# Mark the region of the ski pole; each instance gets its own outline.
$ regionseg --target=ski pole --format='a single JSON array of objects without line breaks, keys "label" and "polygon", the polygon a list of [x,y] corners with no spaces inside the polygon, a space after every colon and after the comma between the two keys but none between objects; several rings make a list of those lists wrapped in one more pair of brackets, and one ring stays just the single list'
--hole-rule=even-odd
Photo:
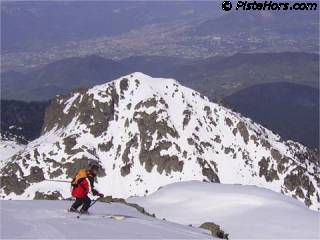
[{"label": "ski pole", "polygon": [[60,182],[71,183],[71,181],[63,180],[55,180],[49,179],[45,179],[43,180],[47,181]]},{"label": "ski pole", "polygon": [[[90,208],[101,198],[99,197],[95,200],[94,200],[92,204],[91,204],[89,208]],[[81,211],[77,217],[79,219],[82,214]]]},{"label": "ski pole", "polygon": [[89,206],[91,207],[102,197],[98,197],[97,199],[93,201],[93,203]]}]

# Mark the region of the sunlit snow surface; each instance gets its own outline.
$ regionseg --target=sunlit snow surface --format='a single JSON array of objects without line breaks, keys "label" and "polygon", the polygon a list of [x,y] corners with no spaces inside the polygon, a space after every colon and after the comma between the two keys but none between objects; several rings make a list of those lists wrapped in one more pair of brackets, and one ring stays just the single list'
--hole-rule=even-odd
[{"label": "sunlit snow surface", "polygon": [[146,197],[140,197],[130,198],[129,201],[137,203],[143,206],[148,211],[154,212],[160,218],[165,218],[168,220],[183,224],[187,224],[200,225],[205,222],[213,222],[220,225],[227,233],[230,233],[230,239],[306,239],[320,239],[320,213],[309,209],[302,203],[294,199],[272,191],[252,186],[230,185],[222,184],[206,183],[194,181],[177,183],[166,186],[162,188],[157,192]]},{"label": "sunlit snow surface", "polygon": [[19,144],[14,141],[8,140],[6,140],[0,139],[0,151],[1,155],[0,156],[0,162],[3,162],[7,160],[17,153],[22,150],[27,146],[25,145]]},{"label": "sunlit snow surface", "polygon": [[[38,200],[30,201],[8,201],[4,200],[0,201],[1,219],[1,239],[93,239],[212,239],[209,233],[205,230],[194,227],[185,226],[169,222],[148,217],[140,213],[136,209],[120,204],[114,204],[98,203],[92,207],[90,216],[83,216],[79,219],[76,218],[77,214],[66,212],[66,209],[71,206],[71,201],[42,201]],[[101,215],[118,214],[128,216],[125,220],[119,221],[108,218],[102,218]]]}]

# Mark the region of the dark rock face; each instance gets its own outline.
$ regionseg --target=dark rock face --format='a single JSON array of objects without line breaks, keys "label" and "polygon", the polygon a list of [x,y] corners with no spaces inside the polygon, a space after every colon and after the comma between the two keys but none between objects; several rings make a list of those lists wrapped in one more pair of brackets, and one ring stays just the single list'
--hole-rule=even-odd
[{"label": "dark rock face", "polygon": [[51,179],[56,178],[62,175],[63,173],[63,172],[59,167],[58,169],[54,171],[49,173],[49,175]]},{"label": "dark rock face", "polygon": [[[217,125],[213,117],[212,118],[212,114],[213,116],[211,108],[209,106],[205,106],[204,109],[205,113],[206,111],[206,116],[209,122],[212,126],[216,127]],[[200,125],[201,127],[201,124]]]},{"label": "dark rock face", "polygon": [[[8,163],[2,170],[1,168],[0,184],[1,188],[3,188],[5,193],[9,195],[12,191],[13,192],[18,195],[19,195],[23,194],[25,190],[29,185],[29,184],[24,177],[23,171],[22,170],[18,164],[14,163]],[[19,178],[17,177],[20,176]]]},{"label": "dark rock face", "polygon": [[35,167],[31,167],[30,171],[30,175],[25,177],[26,180],[31,183],[38,182],[40,182],[44,180],[45,178],[44,179],[44,174],[42,169],[36,166]]},{"label": "dark rock face", "polygon": [[260,161],[259,164],[260,168],[259,175],[260,177],[264,176],[267,182],[272,182],[274,180],[279,180],[279,177],[277,173],[276,169],[272,168],[274,167],[272,164],[271,169],[269,169],[270,159],[268,158],[263,157]]},{"label": "dark rock face", "polygon": [[[81,124],[85,124],[92,134],[96,137],[100,135],[104,132],[108,130],[109,125],[109,121],[114,120],[114,106],[118,104],[119,96],[116,91],[112,85],[103,93],[99,93],[100,97],[107,96],[111,96],[112,100],[107,104],[102,103],[94,99],[92,95],[85,94],[85,90],[80,90],[77,92],[73,92],[66,96],[57,97],[51,104],[46,112],[44,122],[43,133],[47,132],[51,130],[55,127],[60,128],[66,127],[76,116]],[[69,98],[74,98],[72,104],[68,110],[67,108],[67,113],[64,112],[67,104],[61,104],[61,102],[66,103]],[[94,117],[95,121],[92,121],[92,116]]]},{"label": "dark rock face", "polygon": [[124,177],[130,173],[131,164],[130,163],[124,166],[120,169],[121,175],[123,177]]},{"label": "dark rock face", "polygon": [[[72,120],[71,117],[64,116],[62,113],[64,105],[63,107],[60,103],[60,101],[64,101],[62,97],[59,98],[59,97],[52,101],[49,107],[47,108],[44,119],[44,123],[43,127],[42,132],[43,133],[47,132],[51,130],[56,126],[59,128],[67,126],[68,123]],[[67,98],[68,97],[64,98],[67,99]]]},{"label": "dark rock face", "polygon": [[[316,167],[319,167],[320,165],[320,153],[319,149],[308,149],[308,151],[304,152],[300,152],[295,153],[295,156],[301,161],[299,162],[306,164],[304,163],[310,162],[314,164],[314,169],[316,172]],[[316,178],[320,180],[320,177]]]},{"label": "dark rock face", "polygon": [[[159,153],[163,150],[168,150],[172,146],[172,142],[163,141],[159,142],[156,146],[151,149],[151,144],[153,140],[153,135],[157,132],[157,140],[165,139],[169,136],[177,139],[179,135],[176,129],[170,127],[164,120],[158,121],[158,113],[156,112],[149,114],[143,111],[139,111],[140,108],[147,107],[157,107],[157,101],[154,99],[148,99],[147,101],[138,103],[135,107],[136,111],[134,115],[134,121],[137,122],[140,134],[140,143],[141,149],[139,154],[139,158],[142,165],[144,165],[147,171],[150,172],[152,171],[153,167],[156,167],[158,172],[162,174],[164,170],[166,174],[170,174],[172,170],[181,172],[183,168],[183,161],[180,161],[177,156],[162,155]],[[162,105],[166,108],[166,104],[163,99],[160,103]]]},{"label": "dark rock face", "polygon": [[224,152],[226,153],[224,154],[229,154],[230,152],[234,153],[234,149],[232,148],[226,147],[228,148],[225,148]]},{"label": "dark rock face", "polygon": [[138,148],[138,138],[136,134],[128,143],[127,141],[126,147],[123,153],[122,158],[123,163],[124,161],[125,167],[124,165],[121,169],[121,175],[124,176],[128,175],[130,173],[130,169],[133,164],[134,164],[134,160],[133,158],[129,159],[130,149],[133,148]]},{"label": "dark rock face", "polygon": [[202,224],[201,223],[200,228],[206,229],[210,231],[213,237],[216,237],[222,239],[229,239],[229,234],[225,233],[224,231],[220,229],[220,226],[212,222],[206,222]]},{"label": "dark rock face", "polygon": [[275,149],[272,149],[271,151],[271,155],[276,161],[280,161],[281,159],[281,155],[279,151]]},{"label": "dark rock face", "polygon": [[81,149],[73,149],[73,148],[77,143],[76,138],[78,137],[76,136],[70,136],[65,138],[64,137],[65,152],[70,155],[76,154],[76,153],[84,151]]},{"label": "dark rock face", "polygon": [[37,191],[35,194],[33,199],[36,200],[59,200],[63,199],[62,195],[58,192],[56,191],[49,194],[47,194]]},{"label": "dark rock face", "polygon": [[122,95],[124,92],[125,91],[128,89],[128,79],[127,78],[123,78],[120,82],[120,91]]},{"label": "dark rock face", "polygon": [[21,180],[16,177],[18,176],[12,175],[10,176],[0,176],[0,187],[4,189],[5,194],[7,194],[7,195],[13,192],[18,195],[19,195],[23,194],[25,190],[29,185],[25,180]]},{"label": "dark rock face", "polygon": [[266,148],[266,149],[270,149],[271,147],[271,146],[268,140],[264,139],[261,139],[261,142],[262,146]]},{"label": "dark rock face", "polygon": [[[0,187],[3,188],[6,194],[13,192],[18,195],[23,194],[26,188],[30,186],[30,184],[44,181],[45,179],[43,170],[37,166],[32,166],[29,168],[29,164],[24,166],[31,170],[29,175],[25,175],[23,170],[21,168],[17,163],[8,163],[1,171],[1,175]],[[83,168],[87,168],[91,164],[95,162],[99,167],[99,163],[94,160],[86,158],[78,159],[74,159],[73,163],[61,163],[51,159],[47,158],[44,162],[51,163],[55,170],[49,173],[50,178],[53,178],[62,175],[64,170],[69,178],[73,178],[79,169]],[[100,165],[100,169],[99,176],[105,176],[105,172],[104,168]],[[23,156],[20,160],[24,161]],[[26,158],[30,157],[27,154]],[[18,158],[17,156],[14,158]]]},{"label": "dark rock face", "polygon": [[207,177],[207,179],[211,182],[221,183],[220,182],[219,178],[216,173],[212,168],[210,164],[205,160],[201,158],[198,158],[198,162],[202,169],[202,174]]},{"label": "dark rock face", "polygon": [[225,121],[228,126],[231,127],[233,126],[233,123],[230,118],[225,118]]},{"label": "dark rock face", "polygon": [[214,141],[218,143],[221,143],[221,139],[219,135],[216,135]]},{"label": "dark rock face", "polygon": [[113,146],[112,140],[110,140],[110,141],[106,143],[102,143],[98,145],[99,150],[106,152],[108,152]]},{"label": "dark rock face", "polygon": [[249,133],[245,124],[245,123],[240,121],[237,125],[237,129],[238,129],[240,133],[243,138],[244,142],[247,144],[249,140]]},{"label": "dark rock face", "polygon": [[165,171],[165,173],[170,174],[172,170],[173,171],[177,171],[182,172],[184,162],[179,160],[177,156],[171,156],[167,155],[161,156],[160,151],[164,149],[165,144],[160,144],[159,146],[151,150],[142,149],[139,155],[141,164],[144,164],[145,167],[148,172],[152,171],[153,167],[156,167],[157,171],[161,174]]},{"label": "dark rock face", "polygon": [[184,113],[183,127],[187,126],[190,120],[191,112],[190,110],[184,110],[183,115]]},{"label": "dark rock face", "polygon": [[282,174],[285,170],[286,172],[288,167],[286,167],[288,164],[290,160],[290,159],[286,157],[281,155],[279,151],[275,149],[271,149],[271,155],[276,162],[277,164],[277,169],[280,174]]},{"label": "dark rock face", "polygon": [[[311,205],[310,196],[314,194],[315,192],[315,187],[312,182],[310,182],[309,178],[304,174],[305,170],[301,167],[297,167],[297,168],[292,170],[290,175],[287,175],[284,180],[284,184],[290,192],[295,192],[295,197],[297,196],[301,198],[305,198],[305,203],[308,207],[309,206]],[[302,190],[303,188],[307,193],[305,197],[303,193]],[[319,198],[319,195],[316,196]]]}]

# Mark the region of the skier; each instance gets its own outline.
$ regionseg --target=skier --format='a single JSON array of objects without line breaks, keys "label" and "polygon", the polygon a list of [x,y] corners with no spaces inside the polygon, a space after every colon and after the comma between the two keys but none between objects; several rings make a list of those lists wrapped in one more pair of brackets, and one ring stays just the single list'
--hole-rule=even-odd
[{"label": "skier", "polygon": [[91,200],[88,196],[88,193],[91,192],[94,196],[98,196],[102,198],[105,196],[94,189],[94,179],[98,173],[99,167],[96,165],[90,165],[92,166],[88,169],[81,169],[76,176],[72,181],[71,186],[72,184],[72,196],[76,198],[76,200],[71,207],[69,211],[71,212],[75,212],[79,211],[77,210],[82,204],[82,207],[80,211],[81,214],[88,214],[88,209],[90,208]]}]

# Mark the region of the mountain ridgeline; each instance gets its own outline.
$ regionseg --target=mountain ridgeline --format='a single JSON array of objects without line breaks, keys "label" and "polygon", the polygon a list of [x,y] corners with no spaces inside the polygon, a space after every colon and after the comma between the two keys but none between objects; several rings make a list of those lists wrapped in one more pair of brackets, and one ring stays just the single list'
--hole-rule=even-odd
[{"label": "mountain ridgeline", "polygon": [[56,97],[46,111],[42,135],[37,139],[29,143],[25,149],[15,155],[8,161],[1,162],[1,196],[5,199],[33,199],[38,193],[60,199],[70,197],[69,185],[62,183],[48,183],[44,179],[70,180],[79,168],[95,162],[101,166],[98,188],[115,197],[126,197],[136,195],[144,195],[154,192],[160,187],[170,183],[189,180],[198,180],[210,182],[251,185],[256,185],[297,198],[311,208],[316,210],[319,206],[319,156],[302,145],[292,141],[285,141],[262,126],[220,105],[211,102],[199,93],[183,86],[173,79],[157,79],[141,73],[133,73],[110,82],[87,89],[77,90],[63,96]]},{"label": "mountain ridgeline", "polygon": [[305,145],[311,148],[319,148],[319,93],[319,89],[299,84],[295,84],[286,82],[281,82],[277,83],[271,83],[255,85],[239,91],[225,98],[226,102],[235,110],[279,134],[284,138],[300,142]]},{"label": "mountain ridgeline", "polygon": [[[286,139],[291,139],[313,148],[319,146],[319,137],[317,133],[318,121],[314,121],[318,101],[314,93],[319,91],[319,55],[303,53],[259,53],[255,54],[237,54],[227,57],[215,57],[202,60],[185,59],[176,57],[142,56],[132,57],[116,61],[111,60],[95,55],[81,58],[77,57],[65,59],[25,72],[5,72],[1,74],[2,81],[1,94],[2,99],[12,99],[26,101],[34,100],[41,101],[53,98],[57,95],[65,94],[74,89],[90,87],[107,82],[133,72],[143,72],[155,77],[164,77],[176,79],[184,85],[197,91],[215,101],[223,98],[230,103],[228,106],[279,134]],[[311,102],[311,104],[301,104],[295,105],[296,99],[300,102]],[[8,119],[8,112],[2,111],[4,118]],[[259,111],[267,107],[270,111]],[[301,91],[296,87],[297,83],[301,87]],[[299,117],[298,113],[302,113],[303,118]],[[283,101],[290,98],[294,101]],[[290,124],[290,132],[286,129]],[[278,89],[277,84],[282,84]],[[2,126],[8,123],[2,122]],[[265,99],[272,99],[266,102]],[[30,140],[29,136],[24,137]]]},{"label": "mountain ridgeline", "polygon": [[196,90],[212,99],[216,97],[229,95],[247,87],[263,83],[282,82],[287,82],[306,85],[312,87],[319,88],[319,55],[315,54],[301,53],[291,53],[268,53],[246,54],[237,54],[227,57],[214,57],[202,60],[194,60],[172,57],[143,56],[137,57],[132,57],[116,61],[110,60],[96,55],[84,57],[77,57],[64,59],[26,72],[7,72],[1,73],[2,82],[1,93],[1,99],[9,99],[29,101],[41,101],[50,99],[59,94],[64,94],[76,88],[83,87],[91,87],[97,84],[101,84],[132,72],[142,72],[157,77],[175,78],[186,86]]}]

